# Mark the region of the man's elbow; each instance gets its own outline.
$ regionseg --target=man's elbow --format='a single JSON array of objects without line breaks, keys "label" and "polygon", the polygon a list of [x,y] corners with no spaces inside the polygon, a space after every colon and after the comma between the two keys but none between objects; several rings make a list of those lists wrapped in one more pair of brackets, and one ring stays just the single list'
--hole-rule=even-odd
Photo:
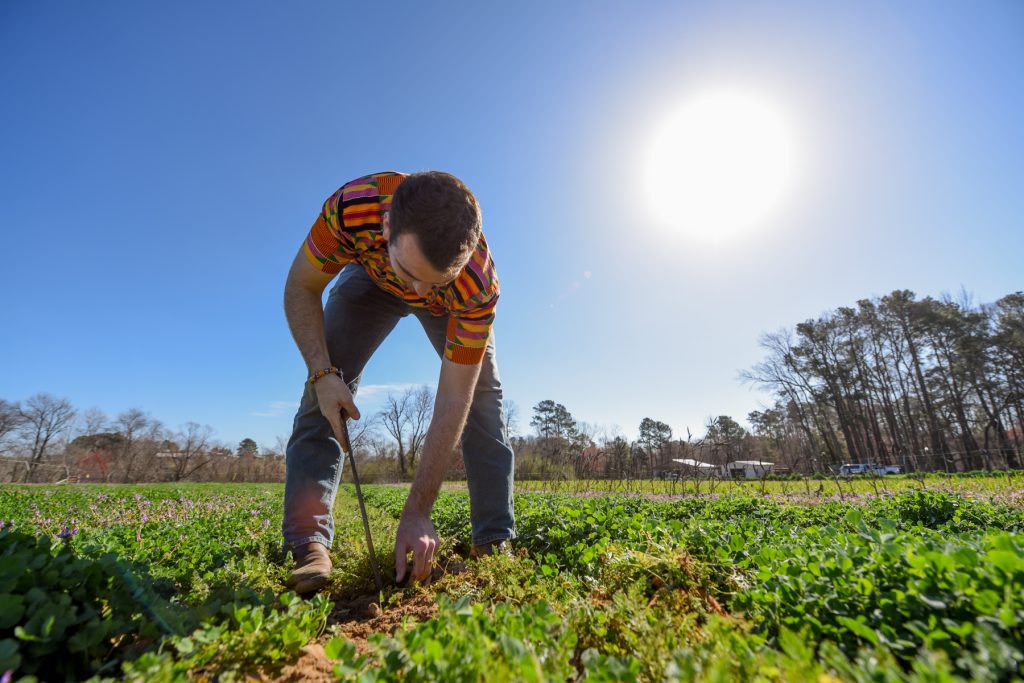
[{"label": "man's elbow", "polygon": [[320,298],[333,276],[323,273],[312,268],[310,264],[301,262],[297,259],[290,270],[285,283],[285,296],[294,295],[312,295]]},{"label": "man's elbow", "polygon": [[480,374],[482,366],[480,363],[472,364],[457,363],[445,358],[442,362],[441,378],[439,396],[471,398]]}]

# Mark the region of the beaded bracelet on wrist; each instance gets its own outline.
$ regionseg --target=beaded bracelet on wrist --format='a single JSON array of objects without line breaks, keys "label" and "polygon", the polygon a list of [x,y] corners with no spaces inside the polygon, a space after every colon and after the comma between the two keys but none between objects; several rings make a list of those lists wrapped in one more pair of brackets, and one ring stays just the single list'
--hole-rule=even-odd
[{"label": "beaded bracelet on wrist", "polygon": [[311,384],[315,384],[317,380],[328,375],[333,374],[337,375],[338,377],[342,377],[342,374],[339,368],[332,366],[331,367],[319,370],[315,372],[308,378],[307,382]]}]

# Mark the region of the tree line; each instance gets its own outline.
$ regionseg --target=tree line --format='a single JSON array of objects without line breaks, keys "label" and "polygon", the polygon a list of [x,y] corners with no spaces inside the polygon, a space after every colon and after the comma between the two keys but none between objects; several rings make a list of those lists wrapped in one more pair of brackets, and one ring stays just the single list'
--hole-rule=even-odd
[{"label": "tree line", "polygon": [[[191,421],[174,430],[137,407],[112,416],[94,408],[79,411],[66,399],[41,392],[23,401],[0,400],[0,482],[36,482],[81,481],[112,483],[175,481],[236,481],[279,482],[284,480],[286,439],[279,436],[275,444],[261,446],[247,437],[234,447],[213,439],[214,428]],[[422,386],[387,395],[383,409],[358,421],[350,422],[350,434],[358,459],[364,463],[368,480],[397,481],[412,479],[432,414],[434,396],[428,387]]]},{"label": "tree line", "polygon": [[633,441],[576,420],[565,406],[548,399],[537,404],[531,422],[536,434],[514,437],[520,478],[650,478],[672,473],[698,475],[697,462],[719,467],[739,459],[772,462],[776,473],[829,474],[844,463],[895,465],[908,472],[1020,469],[1024,464],[1024,292],[1010,294],[991,304],[974,305],[968,296],[918,299],[912,291],[898,290],[886,296],[858,301],[856,307],[842,307],[760,339],[767,358],[741,374],[741,380],[769,390],[775,397],[774,405],[748,414],[749,432],[729,415],[708,418],[703,436],[675,436],[667,423],[645,416]]},{"label": "tree line", "polygon": [[213,439],[213,428],[191,421],[173,430],[137,407],[110,417],[96,408],[78,411],[67,399],[40,393],[17,403],[0,398],[0,477],[0,481],[28,483],[38,482],[81,481],[104,483],[124,483],[170,481],[283,481],[284,469],[281,444],[276,448],[260,449],[253,439],[243,439],[234,449]]},{"label": "tree line", "polygon": [[536,433],[522,435],[514,433],[511,439],[516,456],[517,479],[582,479],[599,478],[625,480],[658,478],[677,474],[696,476],[702,474],[680,460],[714,465],[717,473],[722,465],[740,459],[762,459],[769,455],[766,441],[750,433],[730,416],[724,415],[706,419],[703,436],[695,437],[688,430],[685,438],[675,435],[668,423],[649,417],[643,418],[638,427],[638,438],[631,440],[625,438],[617,426],[609,428],[576,419],[565,406],[552,400],[544,400],[534,406],[530,424]]},{"label": "tree line", "polygon": [[[772,392],[774,405],[748,414],[749,432],[728,414],[707,419],[702,436],[677,435],[665,421],[643,417],[635,440],[626,439],[617,427],[607,428],[576,419],[564,405],[545,399],[532,408],[531,433],[520,433],[518,407],[512,400],[504,403],[505,428],[516,454],[516,477],[521,479],[652,478],[672,473],[695,474],[694,461],[719,466],[738,459],[774,462],[776,473],[827,473],[848,462],[900,466],[906,471],[1018,469],[1024,465],[1024,293],[1009,294],[992,304],[972,305],[968,296],[920,299],[902,289],[880,298],[866,299],[761,338],[766,358],[741,374],[742,380]],[[190,422],[173,431],[141,410],[132,409],[112,417],[92,408],[80,413],[66,400],[41,393],[21,402],[0,401],[0,481],[52,481],[71,479],[111,482],[204,480],[284,481],[284,437],[268,448],[246,438],[235,448],[213,441],[211,427]],[[409,481],[413,476],[433,413],[434,394],[427,386],[389,393],[381,410],[349,425],[361,477],[369,481]],[[464,465],[458,456],[450,476],[464,476]]]},{"label": "tree line", "polygon": [[961,471],[1000,468],[1021,468],[1024,451],[1024,292],[1010,294],[991,304],[973,305],[969,296],[917,299],[913,292],[900,290],[879,298],[859,300],[854,307],[842,307],[796,325],[794,329],[764,335],[760,343],[768,357],[743,374],[744,380],[771,391],[776,399],[773,406],[748,416],[755,432],[767,439],[778,456],[804,469],[820,469],[843,461],[899,465],[908,470]]}]

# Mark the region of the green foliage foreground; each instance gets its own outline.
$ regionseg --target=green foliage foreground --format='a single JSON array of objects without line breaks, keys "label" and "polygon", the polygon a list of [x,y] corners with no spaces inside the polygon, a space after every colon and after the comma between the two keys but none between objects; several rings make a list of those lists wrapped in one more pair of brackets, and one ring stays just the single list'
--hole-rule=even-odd
[{"label": "green foliage foreground", "polygon": [[[273,677],[314,638],[323,643],[341,681],[622,681],[639,680],[770,681],[1020,681],[1024,667],[1024,509],[930,490],[807,504],[732,496],[661,500],[624,496],[518,495],[516,555],[484,558],[462,573],[447,575],[427,589],[438,596],[436,616],[372,638],[360,650],[339,631],[328,596],[306,601],[282,591],[289,564],[280,549],[281,487],[213,486],[2,488],[0,494],[0,672],[12,671],[15,680],[242,680],[248,676]],[[337,568],[332,595],[374,594],[353,499],[344,491],[336,507],[338,538],[333,554]],[[445,492],[438,501],[433,517],[448,554],[468,544],[468,496]],[[400,488],[367,487],[376,543],[388,549],[406,491]],[[397,609],[420,589],[388,589],[377,598],[385,610]]]},{"label": "green foliage foreground", "polygon": [[[625,634],[588,644],[598,653],[622,657],[621,664],[646,679],[802,679],[830,674],[848,680],[1015,680],[1024,672],[1024,510],[927,490],[851,502],[830,502],[812,506],[781,504],[761,498],[693,498],[666,502],[620,497],[521,496],[516,499],[520,546],[528,550],[541,577],[569,577],[577,587],[576,601],[592,598],[594,590],[626,597],[614,607],[642,604],[655,613],[667,591],[705,597],[680,608],[693,620],[687,637],[678,642],[672,636],[686,627],[675,609],[658,615],[660,628],[645,629],[634,620],[629,627],[642,635],[643,642],[629,643]],[[433,515],[440,532],[467,537],[468,497],[449,493],[440,500]],[[370,494],[374,504],[398,514],[402,503],[402,491],[377,489]],[[710,655],[730,641],[728,656],[721,660]],[[712,608],[719,603],[734,617],[725,620]],[[573,626],[577,633],[593,621]],[[551,595],[550,586],[536,593]],[[640,591],[630,600],[631,587]]]}]

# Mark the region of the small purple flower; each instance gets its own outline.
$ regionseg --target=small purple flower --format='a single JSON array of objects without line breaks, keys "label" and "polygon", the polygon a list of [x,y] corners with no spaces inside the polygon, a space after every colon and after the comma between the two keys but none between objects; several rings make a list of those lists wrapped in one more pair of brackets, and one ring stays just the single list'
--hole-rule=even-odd
[{"label": "small purple flower", "polygon": [[0,683],[11,683],[13,672],[9,670],[4,672],[4,673],[0,678]]},{"label": "small purple flower", "polygon": [[78,534],[80,530],[77,527],[69,528],[65,526],[58,534],[58,538],[65,540],[74,536]]}]

